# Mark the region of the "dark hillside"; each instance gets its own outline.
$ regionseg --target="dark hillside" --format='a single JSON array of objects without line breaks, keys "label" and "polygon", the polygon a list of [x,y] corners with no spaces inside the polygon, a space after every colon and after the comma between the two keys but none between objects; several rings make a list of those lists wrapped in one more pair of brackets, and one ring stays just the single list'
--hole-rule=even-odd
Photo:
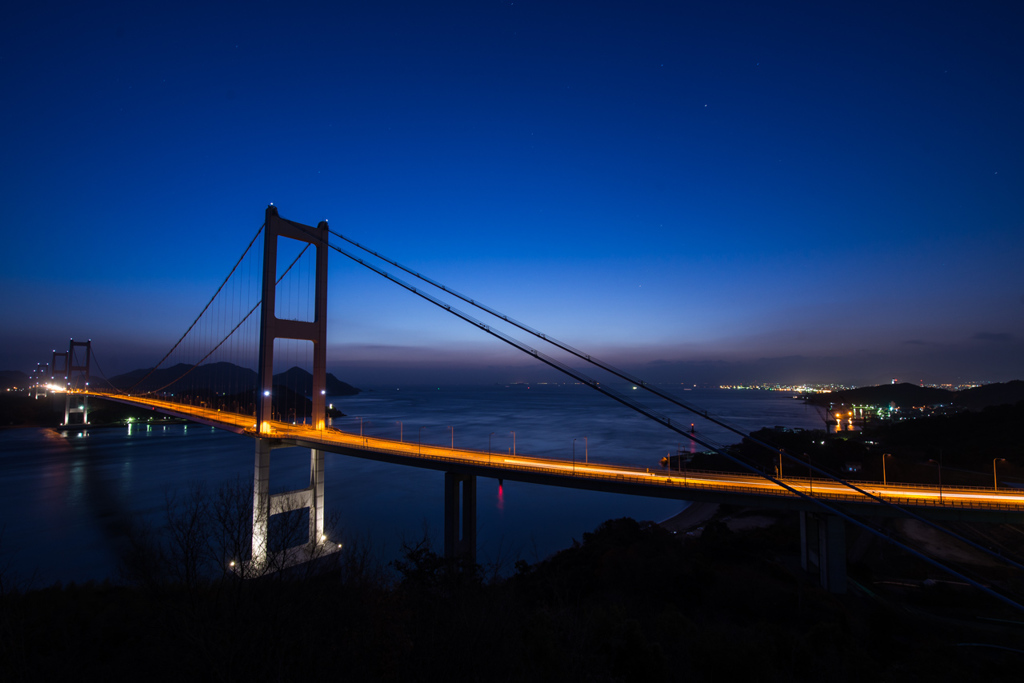
[{"label": "dark hillside", "polygon": [[[106,386],[112,386],[121,391],[130,391],[137,394],[159,391],[166,392],[186,391],[192,387],[201,387],[207,391],[219,393],[233,393],[249,390],[255,390],[257,378],[255,371],[225,362],[218,362],[199,366],[185,374],[191,366],[183,363],[167,368],[161,368],[151,372],[151,369],[140,369],[110,378]],[[93,379],[93,385],[101,388],[105,386],[99,379]]]},{"label": "dark hillside", "polygon": [[1024,381],[1015,380],[1005,383],[995,383],[955,392],[942,389],[918,386],[910,383],[888,384],[823,394],[816,394],[808,397],[808,402],[817,405],[865,405],[884,406],[892,403],[904,411],[916,407],[938,405],[952,405],[971,410],[979,410],[991,406],[1014,404],[1024,399]]},{"label": "dark hillside", "polygon": [[[286,371],[274,375],[274,384],[284,386],[299,394],[309,397],[312,395],[312,374],[297,367],[293,367]],[[345,396],[358,394],[360,390],[346,383],[339,380],[331,373],[327,373],[326,380],[326,391],[329,396]]]},{"label": "dark hillside", "polygon": [[[136,680],[144,670],[161,680],[552,681],[885,681],[908,680],[1017,680],[1023,663],[1015,614],[940,590],[914,589],[912,602],[882,585],[841,596],[824,593],[783,558],[795,553],[795,522],[763,530],[733,531],[722,521],[707,522],[699,538],[676,536],[657,526],[621,519],[607,521],[575,545],[534,566],[520,561],[512,578],[487,581],[476,564],[446,561],[423,545],[407,548],[394,580],[350,552],[342,555],[338,569],[304,579],[277,577],[240,581],[229,574],[218,581],[177,583],[155,576],[134,586],[86,585],[0,595],[0,667],[7,680],[75,680],[95,673],[105,680]],[[968,618],[954,619],[948,605],[967,604]]]},{"label": "dark hillside", "polygon": [[[112,386],[126,392],[134,386],[133,393],[144,393],[156,391],[168,392],[216,394],[238,394],[255,391],[258,378],[256,371],[225,362],[200,365],[183,376],[190,367],[186,363],[154,371],[146,378],[151,369],[140,369],[111,378],[106,384],[98,378],[92,384],[101,390]],[[284,372],[274,375],[274,385],[286,387],[294,393],[309,397],[312,392],[312,375],[296,366]],[[327,394],[333,396],[345,396],[358,394],[360,390],[337,379],[333,374],[327,373]]]},{"label": "dark hillside", "polygon": [[899,458],[911,460],[942,459],[944,465],[991,473],[993,458],[1003,458],[1019,466],[1024,466],[1024,451],[1021,446],[1024,426],[1024,400],[1014,405],[991,406],[979,411],[966,411],[951,415],[943,415],[891,423],[877,423],[865,429],[864,436],[885,446],[886,450]]},{"label": "dark hillside", "polygon": [[971,410],[980,410],[986,407],[1011,404],[1015,404],[1024,400],[1024,381],[1016,380],[1010,382],[985,385],[958,392],[954,399],[954,404]]},{"label": "dark hillside", "polygon": [[957,393],[941,389],[922,387],[908,383],[888,384],[823,394],[817,394],[810,398],[809,402],[818,405],[840,404],[851,405],[887,405],[891,403],[902,409],[908,409],[913,407],[952,403]]},{"label": "dark hillside", "polygon": [[30,379],[28,375],[20,371],[9,371],[0,371],[0,391],[5,391],[10,388],[24,389],[29,385]]}]

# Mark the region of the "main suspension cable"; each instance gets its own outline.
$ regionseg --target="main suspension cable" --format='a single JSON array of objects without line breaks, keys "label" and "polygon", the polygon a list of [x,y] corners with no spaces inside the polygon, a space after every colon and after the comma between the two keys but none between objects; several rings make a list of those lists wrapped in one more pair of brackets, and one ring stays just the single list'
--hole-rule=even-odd
[{"label": "main suspension cable", "polygon": [[90,345],[90,353],[93,361],[96,365],[98,372],[99,377],[101,377],[108,386],[113,386],[108,379],[102,369],[99,362],[94,348]]},{"label": "main suspension cable", "polygon": [[[797,457],[711,415],[706,411],[685,402],[668,392],[638,377],[634,376],[533,328],[482,303],[466,296],[427,276],[413,270],[329,228],[331,234],[425,282],[473,306],[526,332],[641,388],[722,428],[803,466],[876,502],[892,509],[900,510],[903,514],[986,553],[992,553],[988,548],[957,533],[933,522],[903,507],[812,464],[801,460]],[[998,556],[1016,568],[1024,570],[1024,566],[1009,558]]]},{"label": "main suspension cable", "polygon": [[[189,374],[205,361],[231,337],[261,305],[263,299],[259,299],[250,310],[234,327],[227,335],[223,338],[204,356],[180,375],[168,383],[163,386],[144,393],[157,393],[171,386],[179,381]],[[279,284],[288,273],[296,264],[306,251],[311,245],[307,244],[283,272],[280,277],[276,280],[275,285]],[[132,387],[138,386],[141,381]]]},{"label": "main suspension cable", "polygon": [[[643,380],[613,366],[533,328],[478,301],[466,296],[367,247],[335,231],[329,230],[333,235],[425,282],[479,309],[559,348],[614,375],[646,390],[710,422],[742,437],[751,438],[748,433],[711,415],[707,411],[688,404],[669,393]],[[757,442],[774,451],[779,451],[773,445]],[[794,456],[783,454],[792,460],[797,460]],[[820,472],[827,477],[827,472]]]},{"label": "main suspension cable", "polygon": [[[698,437],[667,417],[607,387],[564,364],[481,322],[457,309],[335,245],[329,245],[332,249],[446,311],[561,372],[674,431],[690,438],[734,463],[772,482],[798,497],[867,531],[872,534],[897,546],[937,568],[972,585],[993,597],[1024,613],[1024,606],[984,585],[980,582],[930,557],[910,546],[834,507],[815,497],[808,495],[736,457],[705,439]],[[993,556],[1003,558],[990,552]]]},{"label": "main suspension cable", "polygon": [[240,257],[206,305],[188,328],[162,359],[145,375],[124,393],[130,393],[140,384],[156,371],[160,366],[177,348],[188,335],[206,312],[234,273],[262,232],[265,226],[265,222],[260,227]]}]

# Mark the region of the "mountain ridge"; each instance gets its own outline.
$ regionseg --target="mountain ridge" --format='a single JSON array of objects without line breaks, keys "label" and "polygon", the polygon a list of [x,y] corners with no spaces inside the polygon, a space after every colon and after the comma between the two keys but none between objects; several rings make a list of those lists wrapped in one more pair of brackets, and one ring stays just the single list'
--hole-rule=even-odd
[{"label": "mountain ridge", "polygon": [[885,384],[810,396],[808,402],[816,405],[845,404],[886,405],[890,403],[902,409],[937,404],[947,404],[970,410],[981,410],[990,406],[1013,404],[1024,399],[1024,381],[1013,380],[1005,383],[993,383],[959,391],[954,391],[929,387],[922,387],[909,383]]},{"label": "mountain ridge", "polygon": [[[189,371],[190,366],[184,363],[162,369],[137,369],[105,380],[94,377],[90,382],[95,389],[114,389],[136,393],[148,393],[156,391],[173,392],[185,392],[197,388],[205,393],[228,394],[238,394],[257,390],[258,374],[254,371],[225,361],[198,366]],[[296,366],[273,376],[273,385],[284,387],[309,399],[312,393],[312,374]],[[331,396],[348,396],[360,393],[360,389],[338,379],[331,373],[326,374],[326,393]]]}]

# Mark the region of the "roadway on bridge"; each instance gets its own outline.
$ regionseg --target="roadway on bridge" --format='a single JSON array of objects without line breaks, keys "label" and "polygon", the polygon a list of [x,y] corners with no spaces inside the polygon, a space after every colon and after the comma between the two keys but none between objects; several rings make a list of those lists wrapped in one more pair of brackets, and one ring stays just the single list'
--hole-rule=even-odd
[{"label": "roadway on bridge", "polygon": [[[319,430],[310,425],[271,421],[268,433],[258,434],[253,416],[145,397],[123,396],[99,392],[87,392],[92,396],[143,407],[254,437],[265,437],[344,454],[437,469],[470,467],[476,472],[494,477],[530,481],[528,474],[540,475],[558,485],[612,490],[684,499],[699,494],[701,499],[712,493],[796,499],[797,495],[762,476],[721,472],[652,470],[608,464],[543,458],[446,447],[353,434],[330,428]],[[1024,493],[1014,490],[997,490],[974,487],[939,487],[911,484],[880,484],[876,482],[854,482],[858,487],[889,502],[901,505],[956,509],[991,510],[1024,513]],[[878,504],[852,489],[830,480],[786,477],[784,483],[809,496],[830,501]]]}]

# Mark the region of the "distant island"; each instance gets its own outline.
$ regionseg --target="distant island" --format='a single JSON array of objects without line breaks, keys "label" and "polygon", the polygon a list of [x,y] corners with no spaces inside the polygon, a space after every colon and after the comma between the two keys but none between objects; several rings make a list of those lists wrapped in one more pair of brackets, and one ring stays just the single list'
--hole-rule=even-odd
[{"label": "distant island", "polygon": [[27,388],[31,382],[29,375],[20,371],[4,370],[0,372],[0,388],[7,391],[23,389]]},{"label": "distant island", "polygon": [[[223,395],[256,391],[259,375],[253,370],[227,362],[218,362],[199,366],[185,374],[191,366],[182,364],[162,369],[139,369],[107,379],[93,377],[91,384],[98,391],[114,390],[134,393],[169,392],[189,391],[193,387],[202,387],[204,391]],[[285,387],[298,394],[308,397],[312,396],[312,374],[296,366],[273,376],[273,385]],[[338,379],[331,373],[326,374],[326,393],[331,396],[350,396],[360,393],[360,389]]]}]

